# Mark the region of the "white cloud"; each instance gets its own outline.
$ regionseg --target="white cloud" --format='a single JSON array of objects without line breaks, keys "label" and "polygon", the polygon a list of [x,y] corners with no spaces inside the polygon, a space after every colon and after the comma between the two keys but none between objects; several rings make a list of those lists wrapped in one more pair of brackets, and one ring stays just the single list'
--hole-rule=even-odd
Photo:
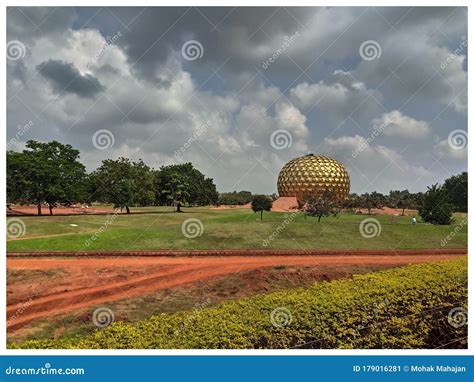
[{"label": "white cloud", "polygon": [[373,128],[383,130],[384,134],[391,136],[397,136],[405,138],[409,138],[418,139],[427,137],[430,132],[430,125],[425,121],[417,120],[408,116],[397,110],[392,111],[384,114],[379,118],[373,119]]},{"label": "white cloud", "polygon": [[453,145],[449,143],[448,139],[442,140],[435,145],[435,154],[442,158],[446,158],[458,160],[467,160],[467,146],[460,148],[453,148]]},{"label": "white cloud", "polygon": [[[368,143],[366,139],[358,135],[353,136],[343,136],[336,138],[326,138],[323,146],[326,153],[340,160],[348,169],[351,181],[351,190],[354,192],[360,192],[364,190],[377,190],[380,192],[387,192],[391,189],[400,189],[407,188],[411,190],[418,187],[418,181],[423,180],[423,185],[433,174],[423,166],[413,164],[405,159],[403,155],[392,149],[382,145],[374,143]],[[354,158],[351,154],[354,152],[359,152]]]}]

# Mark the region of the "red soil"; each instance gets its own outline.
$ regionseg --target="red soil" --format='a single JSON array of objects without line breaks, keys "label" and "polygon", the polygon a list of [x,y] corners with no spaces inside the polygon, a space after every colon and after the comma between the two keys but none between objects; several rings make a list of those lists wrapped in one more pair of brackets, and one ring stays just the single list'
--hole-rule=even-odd
[{"label": "red soil", "polygon": [[295,197],[280,197],[273,202],[272,211],[280,212],[297,211],[298,209],[298,205],[297,198]]},{"label": "red soil", "polygon": [[[85,207],[85,206],[78,205],[74,207],[69,207],[59,206],[53,209],[53,215],[72,215],[97,214],[101,214],[112,213],[114,212],[113,208],[106,209],[104,208]],[[10,205],[10,207],[7,211],[7,216],[18,216],[37,215],[37,206],[25,205]],[[42,214],[49,217],[49,207],[45,205],[42,208]]]},{"label": "red soil", "polygon": [[[177,257],[165,256],[91,257],[71,258],[27,258],[8,256],[7,267],[9,271],[49,272],[53,271],[66,272],[66,276],[61,284],[53,275],[49,281],[26,274],[21,282],[8,283],[7,294],[7,318],[16,317],[8,324],[8,330],[13,331],[34,320],[75,311],[86,307],[151,293],[157,290],[200,281],[223,275],[266,267],[281,265],[290,266],[357,266],[376,267],[399,266],[411,263],[418,263],[450,259],[465,255],[467,250],[438,253],[422,251],[418,253],[393,255],[368,254],[363,250],[361,254],[345,255],[282,256],[278,255],[262,256],[181,256]],[[24,305],[31,297],[31,303]],[[22,314],[17,314],[20,309]]]}]

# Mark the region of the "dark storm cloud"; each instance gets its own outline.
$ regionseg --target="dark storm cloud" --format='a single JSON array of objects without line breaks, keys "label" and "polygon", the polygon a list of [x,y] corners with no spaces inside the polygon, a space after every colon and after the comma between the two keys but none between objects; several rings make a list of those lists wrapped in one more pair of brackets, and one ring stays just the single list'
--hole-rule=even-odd
[{"label": "dark storm cloud", "polygon": [[[326,154],[342,160],[354,170],[353,191],[371,191],[366,182],[377,175],[379,192],[394,188],[412,188],[412,179],[422,178],[414,187],[421,191],[428,184],[442,181],[445,174],[432,170],[433,160],[441,153],[440,166],[452,174],[466,169],[465,150],[451,151],[447,139],[453,129],[467,130],[467,47],[462,42],[467,33],[467,8],[442,7],[111,7],[41,8],[8,8],[7,23],[7,41],[18,40],[26,46],[25,58],[7,61],[8,137],[15,137],[17,126],[39,115],[28,138],[44,140],[56,139],[73,144],[84,153],[83,160],[93,170],[103,158],[117,156],[141,157],[157,168],[163,164],[209,120],[207,131],[183,155],[214,178],[222,191],[244,187],[259,192],[273,192],[275,176],[286,160],[309,151]],[[98,127],[112,131],[115,136],[114,152],[92,150],[91,138]],[[290,150],[275,151],[269,144],[269,136],[274,129],[286,129],[294,136]],[[380,135],[355,159],[350,155],[371,136],[375,121],[391,120],[390,131]],[[180,50],[187,40],[197,40],[204,47],[202,57],[188,62]],[[364,61],[359,52],[359,46],[369,40],[375,40],[381,47],[380,58]],[[265,69],[261,64],[281,48],[286,38],[296,34],[291,45]],[[258,178],[244,173],[256,163],[263,163],[271,172],[260,169]],[[417,127],[426,133],[421,140],[407,125]],[[388,132],[400,131],[397,137]]]},{"label": "dark storm cloud", "polygon": [[66,92],[68,93],[72,93],[84,98],[89,98],[93,97],[104,89],[98,79],[88,74],[82,75],[74,65],[60,60],[49,60],[37,66],[37,69],[43,77],[49,81],[56,93]]},{"label": "dark storm cloud", "polygon": [[7,32],[9,36],[13,36],[25,42],[43,36],[59,33],[69,28],[77,16],[75,9],[71,7],[7,7]]},{"label": "dark storm cloud", "polygon": [[[262,61],[282,45],[284,38],[298,32],[301,37],[297,40],[291,50],[291,60],[285,55],[278,60],[267,74],[273,82],[282,77],[294,76],[295,64],[302,68],[311,67],[309,73],[328,75],[326,63],[337,65],[342,60],[359,59],[358,50],[360,43],[368,39],[376,39],[381,42],[399,33],[418,33],[425,28],[431,30],[438,26],[442,26],[444,38],[454,29],[465,30],[465,11],[461,8],[437,7],[426,8],[396,7],[373,8],[367,7],[341,8],[291,7],[224,7],[176,8],[170,7],[141,9],[124,7],[126,8],[108,8],[99,12],[93,19],[89,21],[92,11],[79,9],[77,14],[86,13],[82,18],[88,18],[88,25],[99,29],[104,36],[115,34],[120,29],[124,35],[117,44],[124,50],[135,72],[149,79],[155,79],[157,73],[172,51],[180,52],[183,43],[193,38],[203,44],[204,52],[202,59],[191,62],[195,70],[207,70],[224,64],[221,70],[229,70],[233,72],[252,71],[261,67]],[[272,71],[276,72],[273,79]]]}]

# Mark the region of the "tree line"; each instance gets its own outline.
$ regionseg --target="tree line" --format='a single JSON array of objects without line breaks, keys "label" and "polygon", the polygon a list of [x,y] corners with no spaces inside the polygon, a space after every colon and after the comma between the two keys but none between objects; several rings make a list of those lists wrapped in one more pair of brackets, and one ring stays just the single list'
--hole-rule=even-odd
[{"label": "tree line", "polygon": [[42,215],[42,205],[47,203],[51,216],[54,208],[60,205],[70,206],[76,203],[91,203],[96,202],[113,204],[115,208],[125,209],[128,214],[131,206],[172,205],[179,213],[182,205],[197,206],[216,204],[218,200],[217,188],[212,179],[206,177],[190,163],[162,166],[156,170],[144,163],[141,159],[135,161],[122,157],[115,160],[109,159],[103,160],[101,166],[91,173],[87,173],[85,167],[79,160],[80,152],[70,145],[54,141],[45,143],[29,140],[26,144],[26,149],[21,152],[7,151],[7,204],[33,204],[37,206],[38,215]]},{"label": "tree line", "polygon": [[[339,201],[329,189],[321,193],[306,195],[302,203],[302,209],[307,216],[317,217],[319,222],[322,217],[336,216],[343,210],[361,213],[364,208],[370,216],[372,210],[387,207],[401,209],[401,215],[405,216],[405,210],[417,210],[421,218],[428,223],[445,225],[450,224],[454,221],[452,217],[453,212],[467,212],[468,195],[467,194],[468,184],[467,171],[446,179],[443,185],[434,184],[425,192],[411,193],[407,190],[391,190],[388,195],[376,192],[360,194],[351,193],[347,200]],[[273,196],[256,195],[251,198],[251,207],[254,212],[260,212],[262,220],[263,211],[271,211]],[[240,194],[235,192],[226,194],[227,197]]]},{"label": "tree line", "polygon": [[[42,205],[47,203],[51,216],[54,208],[60,205],[70,206],[76,203],[85,203],[90,204],[95,202],[111,204],[130,213],[130,206],[140,206],[163,205],[174,206],[177,212],[181,211],[181,206],[229,205],[242,205],[250,203],[255,212],[269,211],[277,195],[254,195],[248,191],[238,191],[218,193],[212,178],[207,177],[189,163],[162,166],[156,170],[144,163],[141,159],[135,161],[122,157],[115,160],[107,159],[93,172],[87,174],[85,166],[79,161],[80,151],[69,145],[54,141],[45,143],[29,140],[26,144],[26,149],[21,152],[7,151],[7,204],[33,204],[37,206],[38,215],[42,215]],[[358,194],[353,193],[343,202],[335,201],[329,191],[319,195],[309,195],[304,202],[307,215],[320,217],[336,214],[340,209],[357,210],[366,209],[369,215],[373,209],[385,207],[402,209],[401,215],[405,214],[405,209],[418,210],[421,217],[427,222],[438,224],[451,224],[453,211],[467,212],[467,171],[444,180],[444,185],[433,185],[425,192],[411,193],[407,190],[391,190],[387,196],[377,192]]]}]

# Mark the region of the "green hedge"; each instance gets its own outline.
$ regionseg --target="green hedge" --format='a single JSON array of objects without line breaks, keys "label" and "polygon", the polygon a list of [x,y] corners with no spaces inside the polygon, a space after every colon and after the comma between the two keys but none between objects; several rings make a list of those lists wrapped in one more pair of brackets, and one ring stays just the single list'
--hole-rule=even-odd
[{"label": "green hedge", "polygon": [[[452,308],[467,309],[467,260],[464,258],[427,264],[409,266],[356,276],[351,279],[317,283],[307,289],[299,288],[222,303],[212,308],[158,315],[134,324],[118,322],[87,337],[65,340],[28,341],[21,344],[10,344],[9,348],[124,348],[293,348],[438,348],[466,347],[467,325],[462,323],[464,310],[456,317],[462,321],[454,325],[447,319]],[[274,311],[274,322],[290,324],[283,326],[273,325],[271,317]]]}]

